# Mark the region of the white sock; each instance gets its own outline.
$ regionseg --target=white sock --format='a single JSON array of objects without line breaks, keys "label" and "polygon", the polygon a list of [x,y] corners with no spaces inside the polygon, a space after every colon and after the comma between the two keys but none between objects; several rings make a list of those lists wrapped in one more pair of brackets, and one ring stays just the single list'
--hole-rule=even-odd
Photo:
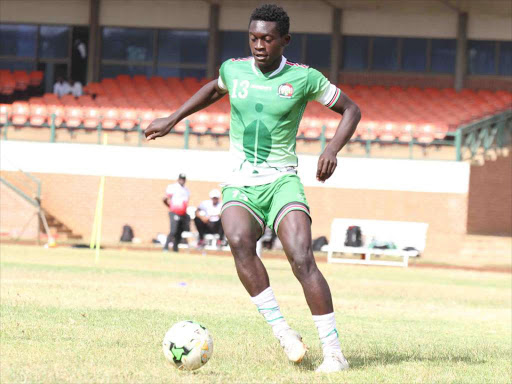
[{"label": "white sock", "polygon": [[263,316],[267,322],[272,328],[272,331],[277,338],[281,332],[290,328],[286,321],[282,315],[278,304],[275,298],[272,288],[269,287],[255,297],[251,297],[251,301],[256,305],[258,310]]},{"label": "white sock", "polygon": [[321,342],[324,356],[325,356],[331,353],[341,353],[341,347],[340,342],[338,338],[338,332],[336,328],[336,324],[334,312],[333,313],[322,315],[314,315],[312,316],[318,331],[320,340]]}]

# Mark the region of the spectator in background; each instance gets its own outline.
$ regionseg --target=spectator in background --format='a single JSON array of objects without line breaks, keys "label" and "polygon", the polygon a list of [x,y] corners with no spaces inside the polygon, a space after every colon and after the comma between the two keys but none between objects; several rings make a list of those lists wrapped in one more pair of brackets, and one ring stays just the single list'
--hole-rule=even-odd
[{"label": "spectator in background", "polygon": [[70,78],[70,84],[72,84],[71,89],[71,93],[74,97],[78,97],[82,96],[83,92],[83,89],[82,84],[80,81],[76,80],[71,80]]},{"label": "spectator in background", "polygon": [[59,76],[57,79],[57,81],[54,86],[53,93],[57,95],[59,98],[67,94],[71,93],[71,88],[70,84],[61,77]]},{"label": "spectator in background", "polygon": [[169,184],[166,190],[166,195],[163,200],[164,204],[168,207],[169,211],[170,225],[170,232],[167,237],[163,250],[167,251],[170,243],[173,242],[173,251],[178,253],[178,245],[181,240],[182,233],[186,228],[189,222],[189,218],[187,214],[187,209],[190,197],[190,192],[185,186],[186,178],[186,174],[180,173],[177,183]]},{"label": "spectator in background", "polygon": [[224,233],[220,217],[222,204],[220,200],[221,195],[220,190],[214,189],[209,192],[210,200],[205,200],[198,206],[194,222],[199,233],[198,247],[203,247],[205,243],[204,238],[205,234],[218,234],[219,238],[217,242],[217,246],[221,245],[223,241]]}]

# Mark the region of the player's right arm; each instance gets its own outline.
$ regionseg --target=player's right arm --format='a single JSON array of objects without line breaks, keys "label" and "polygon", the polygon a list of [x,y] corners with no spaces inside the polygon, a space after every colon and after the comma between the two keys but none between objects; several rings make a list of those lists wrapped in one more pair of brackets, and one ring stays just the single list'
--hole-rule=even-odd
[{"label": "player's right arm", "polygon": [[192,114],[212,104],[222,98],[227,92],[219,87],[219,80],[217,79],[211,81],[204,86],[189,99],[176,111],[168,117],[155,119],[144,131],[147,140],[154,140],[155,138],[164,136],[170,132],[173,127],[183,119]]}]

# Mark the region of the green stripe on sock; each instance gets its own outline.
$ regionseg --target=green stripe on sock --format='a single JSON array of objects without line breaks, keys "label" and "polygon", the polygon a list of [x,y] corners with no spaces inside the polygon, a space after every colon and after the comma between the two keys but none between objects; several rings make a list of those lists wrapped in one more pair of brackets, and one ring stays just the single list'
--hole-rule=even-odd
[{"label": "green stripe on sock", "polygon": [[269,308],[258,308],[258,310],[259,312],[267,310],[274,311],[278,310],[279,309],[278,305],[277,307]]},{"label": "green stripe on sock", "polygon": [[279,319],[283,319],[285,317],[281,316],[279,317],[278,317],[274,319],[270,320],[265,320],[269,323],[275,321]]},{"label": "green stripe on sock", "polygon": [[324,339],[330,336],[331,334],[335,333],[338,338],[339,336],[338,332],[336,328],[334,328],[331,332],[324,337],[322,338]]}]

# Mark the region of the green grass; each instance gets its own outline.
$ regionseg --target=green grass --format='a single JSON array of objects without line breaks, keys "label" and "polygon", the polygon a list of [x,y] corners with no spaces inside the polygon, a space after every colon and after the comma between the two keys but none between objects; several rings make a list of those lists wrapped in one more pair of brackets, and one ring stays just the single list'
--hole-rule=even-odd
[{"label": "green grass", "polygon": [[[237,278],[232,258],[171,253],[123,251],[102,251],[100,262],[95,264],[93,251],[62,248],[44,249],[35,247],[1,246],[1,313],[0,382],[5,383],[19,382],[70,383],[250,383],[510,383],[512,374],[511,317],[511,274],[502,274],[434,269],[366,267],[319,264],[332,289],[343,350],[352,367],[349,371],[330,375],[319,375],[312,372],[322,359],[315,328],[300,287],[285,260],[271,259],[265,260],[276,296],[289,323],[301,333],[310,350],[304,362],[299,365],[289,364],[262,317],[257,312]],[[166,331],[174,322],[192,318],[208,327],[214,339],[214,351],[211,361],[197,372],[180,372],[166,363],[161,350],[161,341]]]}]

